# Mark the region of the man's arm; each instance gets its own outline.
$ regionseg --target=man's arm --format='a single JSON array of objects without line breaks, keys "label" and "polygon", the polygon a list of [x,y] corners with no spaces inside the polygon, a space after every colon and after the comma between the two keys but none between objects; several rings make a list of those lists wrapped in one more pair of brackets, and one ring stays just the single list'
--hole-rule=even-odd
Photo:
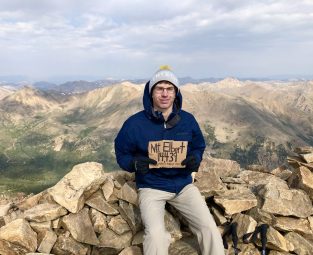
[{"label": "man's arm", "polygon": [[194,155],[199,163],[202,161],[202,157],[206,146],[204,138],[198,123],[194,117],[193,127],[192,140],[190,146],[190,155]]},{"label": "man's arm", "polygon": [[136,148],[136,146],[130,137],[130,127],[128,122],[126,121],[123,125],[117,136],[115,140],[115,151],[116,159],[118,164],[122,169],[127,171],[130,172],[134,172],[135,170],[132,163],[133,161]]}]

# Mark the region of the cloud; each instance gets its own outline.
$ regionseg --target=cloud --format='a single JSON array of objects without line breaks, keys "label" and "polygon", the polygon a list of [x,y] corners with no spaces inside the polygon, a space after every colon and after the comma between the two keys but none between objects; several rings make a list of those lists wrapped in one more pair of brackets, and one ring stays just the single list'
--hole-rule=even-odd
[{"label": "cloud", "polygon": [[[288,58],[288,52],[298,52],[302,56],[292,56],[303,63],[311,64],[308,54],[312,52],[310,45],[313,41],[313,2],[307,0],[293,1],[289,0],[263,1],[240,0],[236,1],[228,0],[199,1],[189,0],[156,1],[96,0],[87,1],[83,0],[53,1],[43,0],[39,1],[35,0],[22,1],[16,0],[3,0],[0,9],[0,54],[6,57],[6,62],[11,65],[0,64],[3,74],[28,72],[32,75],[39,75],[35,68],[40,65],[40,74],[55,74],[59,72],[83,72],[87,70],[95,74],[107,69],[121,76],[123,71],[116,71],[122,67],[125,75],[145,76],[148,69],[169,60],[186,73],[183,75],[206,76],[207,65],[211,71],[208,75],[247,74],[257,74],[260,67],[266,65],[273,67],[259,72],[259,76],[282,71],[299,73],[308,71],[307,66],[287,64],[278,68],[276,64],[293,63]],[[243,60],[251,63],[245,65],[230,65],[230,59]],[[21,57],[30,61],[27,68]],[[53,58],[58,64],[50,63]],[[114,75],[107,72],[106,75]],[[111,67],[106,69],[107,64]]]}]

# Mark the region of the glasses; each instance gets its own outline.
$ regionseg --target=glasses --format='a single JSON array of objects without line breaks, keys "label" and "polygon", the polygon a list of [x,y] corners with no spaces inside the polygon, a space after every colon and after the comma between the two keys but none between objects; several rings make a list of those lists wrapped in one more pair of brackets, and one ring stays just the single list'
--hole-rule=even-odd
[{"label": "glasses", "polygon": [[160,87],[155,87],[154,91],[155,91],[156,94],[161,94],[166,91],[168,94],[173,94],[175,93],[175,89],[172,85],[172,87],[166,87],[168,88]]}]

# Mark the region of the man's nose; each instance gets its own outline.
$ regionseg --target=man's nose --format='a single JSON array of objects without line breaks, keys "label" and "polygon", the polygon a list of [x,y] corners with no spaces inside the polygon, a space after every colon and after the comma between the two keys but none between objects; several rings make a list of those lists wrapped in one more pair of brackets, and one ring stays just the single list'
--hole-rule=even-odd
[{"label": "man's nose", "polygon": [[162,91],[162,95],[168,95],[169,93],[167,89],[163,89]]}]

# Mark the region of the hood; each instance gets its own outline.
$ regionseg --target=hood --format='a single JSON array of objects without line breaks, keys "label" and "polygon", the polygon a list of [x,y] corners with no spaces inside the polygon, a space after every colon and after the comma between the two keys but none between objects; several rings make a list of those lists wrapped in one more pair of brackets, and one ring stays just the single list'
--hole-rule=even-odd
[{"label": "hood", "polygon": [[[149,93],[149,82],[147,82],[144,89],[143,102],[145,113],[149,119],[155,119],[153,120],[164,122],[164,119],[162,113],[157,111],[154,111],[153,106],[152,99]],[[173,111],[169,117],[168,121],[170,120],[177,115],[180,111],[182,107],[182,96],[180,92],[180,90],[178,90],[175,100],[174,99]]]}]

